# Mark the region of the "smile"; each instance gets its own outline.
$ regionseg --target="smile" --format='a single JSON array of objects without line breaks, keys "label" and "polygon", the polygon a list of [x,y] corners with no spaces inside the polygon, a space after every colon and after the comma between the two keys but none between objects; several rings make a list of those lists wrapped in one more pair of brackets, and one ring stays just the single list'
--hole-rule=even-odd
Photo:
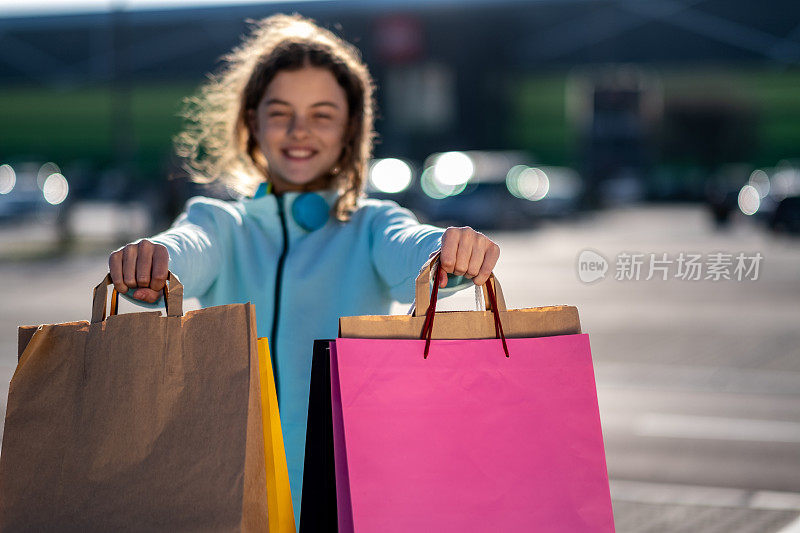
[{"label": "smile", "polygon": [[291,160],[301,161],[309,159],[318,153],[314,150],[308,149],[285,149],[281,151],[285,157]]}]

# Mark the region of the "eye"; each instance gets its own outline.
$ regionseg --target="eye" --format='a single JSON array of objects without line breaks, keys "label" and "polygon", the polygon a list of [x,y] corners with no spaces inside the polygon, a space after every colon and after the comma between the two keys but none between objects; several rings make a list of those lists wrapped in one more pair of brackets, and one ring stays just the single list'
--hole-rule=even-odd
[{"label": "eye", "polygon": [[277,110],[268,112],[268,117],[281,117],[288,116],[288,113],[284,111],[280,111]]},{"label": "eye", "polygon": [[318,113],[314,115],[314,118],[319,119],[325,120],[329,120],[333,118],[331,115],[322,113]]}]

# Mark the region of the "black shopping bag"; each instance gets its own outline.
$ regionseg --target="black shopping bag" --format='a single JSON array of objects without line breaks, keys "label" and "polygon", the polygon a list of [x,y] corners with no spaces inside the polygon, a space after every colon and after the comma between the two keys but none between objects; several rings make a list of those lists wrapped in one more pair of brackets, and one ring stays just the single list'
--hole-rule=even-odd
[{"label": "black shopping bag", "polygon": [[330,349],[332,340],[314,340],[309,400],[300,523],[299,533],[338,532],[337,498],[336,487],[331,394]]}]

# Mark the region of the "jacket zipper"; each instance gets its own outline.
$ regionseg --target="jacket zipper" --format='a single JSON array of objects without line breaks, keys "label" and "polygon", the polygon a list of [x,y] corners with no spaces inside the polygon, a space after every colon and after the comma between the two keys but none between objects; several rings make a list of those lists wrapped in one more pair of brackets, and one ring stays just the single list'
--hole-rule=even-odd
[{"label": "jacket zipper", "polygon": [[278,262],[276,274],[275,288],[274,295],[273,319],[270,342],[270,351],[275,384],[278,401],[280,408],[280,383],[277,359],[277,336],[280,312],[281,290],[284,264],[289,248],[287,227],[284,206],[284,197],[276,195],[279,219],[280,219],[282,232],[282,250]]}]

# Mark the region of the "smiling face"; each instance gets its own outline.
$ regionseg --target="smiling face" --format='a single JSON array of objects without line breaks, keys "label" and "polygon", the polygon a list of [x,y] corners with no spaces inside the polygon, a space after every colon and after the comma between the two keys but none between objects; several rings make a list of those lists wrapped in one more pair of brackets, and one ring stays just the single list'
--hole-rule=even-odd
[{"label": "smiling face", "polygon": [[333,168],[339,159],[343,150],[348,122],[348,107],[346,93],[329,70],[315,67],[306,67],[296,70],[278,72],[269,84],[256,110],[251,115],[251,130],[269,166],[270,178],[275,192],[302,190],[317,190],[326,187]]}]

